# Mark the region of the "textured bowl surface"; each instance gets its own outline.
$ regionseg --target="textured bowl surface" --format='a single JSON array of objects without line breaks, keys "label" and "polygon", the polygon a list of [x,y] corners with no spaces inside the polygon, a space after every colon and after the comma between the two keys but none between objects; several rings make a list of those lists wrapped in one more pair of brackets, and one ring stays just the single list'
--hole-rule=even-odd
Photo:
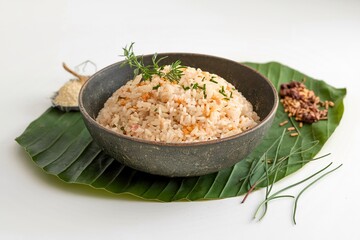
[{"label": "textured bowl surface", "polygon": [[[133,70],[128,65],[120,68],[121,62],[113,64],[101,70],[92,76],[85,84],[80,92],[79,103],[85,124],[93,138],[104,151],[125,165],[135,169],[153,174],[173,177],[180,176],[196,176],[211,173],[232,166],[244,158],[257,146],[271,125],[274,118],[278,102],[277,92],[269,80],[257,72],[243,65],[233,61],[213,56],[187,53],[166,53],[158,54],[158,58],[169,56],[161,62],[164,66],[180,59],[183,65],[194,67],[219,75],[232,84],[253,104],[255,110],[261,118],[261,122],[255,127],[242,133],[218,140],[190,143],[161,143],[144,140],[122,135],[109,130],[98,124],[95,119],[105,102],[114,92],[128,81],[133,78]],[[145,64],[150,64],[151,55],[146,55],[144,59]]]}]

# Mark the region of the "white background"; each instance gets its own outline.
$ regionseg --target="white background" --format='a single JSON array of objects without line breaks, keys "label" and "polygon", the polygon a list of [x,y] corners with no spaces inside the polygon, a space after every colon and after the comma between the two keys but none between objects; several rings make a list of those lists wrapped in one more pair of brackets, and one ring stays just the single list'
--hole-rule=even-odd
[{"label": "white background", "polygon": [[[360,87],[360,1],[353,0],[333,1],[195,1],[188,0],[170,1],[6,1],[0,0],[0,101],[1,105],[0,136],[0,239],[261,239],[360,239],[359,222],[359,183],[360,161],[358,152]],[[37,168],[14,140],[29,124],[50,106],[50,95],[71,77],[60,67],[63,61],[74,66],[88,59],[97,63],[99,69],[120,60],[121,48],[132,41],[136,42],[136,53],[143,54],[158,52],[194,52],[215,55],[239,61],[265,62],[274,60],[284,63],[313,77],[324,80],[336,87],[346,87],[348,91],[345,101],[345,111],[342,122],[320,153],[333,153],[324,160],[309,164],[298,172],[276,184],[276,189],[286,186],[309,175],[332,161],[335,166],[343,162],[344,166],[309,189],[300,200],[297,218],[298,225],[294,226],[291,220],[292,200],[280,200],[272,202],[267,215],[262,222],[253,221],[252,217],[257,204],[263,199],[264,191],[260,190],[251,195],[245,204],[240,204],[242,197],[211,201],[161,203],[149,202],[126,196],[116,196],[109,193],[84,186],[67,184]]]}]

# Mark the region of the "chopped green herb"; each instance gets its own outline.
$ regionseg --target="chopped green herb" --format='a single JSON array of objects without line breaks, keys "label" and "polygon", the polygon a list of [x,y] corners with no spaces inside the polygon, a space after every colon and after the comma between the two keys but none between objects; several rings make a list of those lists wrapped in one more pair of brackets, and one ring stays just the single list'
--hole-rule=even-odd
[{"label": "chopped green herb", "polygon": [[223,87],[222,85],[221,90],[219,90],[219,93],[226,97],[227,97],[227,94],[225,93],[224,86]]},{"label": "chopped green herb", "polygon": [[190,89],[190,87],[188,86],[185,87],[183,84],[182,87],[185,91]]},{"label": "chopped green herb", "polygon": [[153,87],[153,88],[151,89],[156,90],[161,86],[160,83],[159,84]]},{"label": "chopped green herb", "polygon": [[233,92],[231,92],[230,97],[231,98],[232,98]]},{"label": "chopped green herb", "polygon": [[235,91],[236,90],[233,86],[232,90]]},{"label": "chopped green herb", "polygon": [[204,84],[202,89],[203,89],[204,98],[207,98],[206,89],[206,84]]},{"label": "chopped green herb", "polygon": [[215,77],[217,76],[212,75],[209,81],[213,82],[217,84],[219,83],[213,79],[217,78]]},{"label": "chopped green herb", "polygon": [[203,77],[202,80],[203,82],[205,79],[205,77]]},{"label": "chopped green herb", "polygon": [[227,98],[222,98],[225,100],[230,100],[230,99],[226,97]]},{"label": "chopped green herb", "polygon": [[192,85],[192,89],[197,89],[199,87],[198,84],[199,83],[196,83]]}]

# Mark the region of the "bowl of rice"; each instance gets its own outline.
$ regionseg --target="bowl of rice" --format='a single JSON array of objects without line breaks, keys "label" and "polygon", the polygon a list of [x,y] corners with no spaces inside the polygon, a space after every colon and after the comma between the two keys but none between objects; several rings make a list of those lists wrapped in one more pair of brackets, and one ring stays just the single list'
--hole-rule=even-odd
[{"label": "bowl of rice", "polygon": [[[251,68],[231,60],[207,55],[187,53],[164,53],[156,56],[162,58],[160,72],[146,77],[145,74],[134,74],[134,68],[128,65],[120,67],[123,62],[114,63],[94,74],[82,87],[79,98],[79,105],[85,124],[96,143],[108,154],[125,165],[138,170],[157,175],[176,177],[197,176],[212,173],[232,166],[247,156],[259,143],[271,125],[274,118],[278,102],[277,92],[269,80]],[[180,76],[175,82],[171,77],[171,69],[176,61],[181,61]],[[142,56],[143,64],[152,64],[153,55]]]}]

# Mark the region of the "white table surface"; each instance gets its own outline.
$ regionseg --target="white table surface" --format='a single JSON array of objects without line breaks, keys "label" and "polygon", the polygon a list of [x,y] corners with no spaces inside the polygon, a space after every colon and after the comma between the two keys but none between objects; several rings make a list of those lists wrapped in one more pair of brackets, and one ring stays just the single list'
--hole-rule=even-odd
[{"label": "white table surface", "polygon": [[[166,1],[8,1],[0,0],[0,7],[0,94],[2,111],[0,121],[0,239],[263,239],[267,237],[273,239],[359,239],[360,161],[358,153],[360,86],[360,0],[324,1]],[[132,41],[136,43],[136,54],[146,54],[157,52],[194,52],[215,55],[235,60],[260,62],[279,61],[316,78],[325,80],[334,87],[346,87],[348,91],[345,101],[345,112],[341,123],[320,153],[332,153],[327,159],[309,164],[299,171],[276,184],[277,190],[307,176],[331,162],[336,165],[343,163],[343,167],[319,182],[305,193],[299,203],[296,227],[291,222],[292,201],[282,200],[271,203],[267,216],[260,223],[252,220],[253,212],[265,194],[262,190],[253,193],[245,204],[240,204],[241,196],[224,200],[164,203],[142,201],[132,197],[118,196],[84,186],[67,184],[37,168],[14,140],[30,123],[50,106],[49,96],[71,77],[60,67],[63,61],[74,66],[88,59],[94,61],[101,68],[120,60],[121,48]]]}]

